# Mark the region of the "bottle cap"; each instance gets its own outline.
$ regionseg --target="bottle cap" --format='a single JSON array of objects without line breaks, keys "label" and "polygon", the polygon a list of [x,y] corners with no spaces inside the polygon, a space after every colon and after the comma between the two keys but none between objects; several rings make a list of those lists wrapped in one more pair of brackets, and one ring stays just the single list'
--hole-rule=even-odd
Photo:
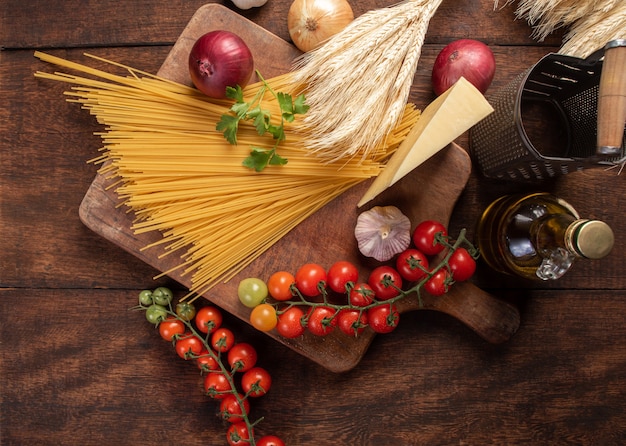
[{"label": "bottle cap", "polygon": [[569,226],[567,230],[569,237],[565,237],[571,244],[575,251],[584,257],[591,259],[600,259],[609,254],[613,247],[614,241],[614,234],[610,227],[604,222],[597,220],[577,220]]}]

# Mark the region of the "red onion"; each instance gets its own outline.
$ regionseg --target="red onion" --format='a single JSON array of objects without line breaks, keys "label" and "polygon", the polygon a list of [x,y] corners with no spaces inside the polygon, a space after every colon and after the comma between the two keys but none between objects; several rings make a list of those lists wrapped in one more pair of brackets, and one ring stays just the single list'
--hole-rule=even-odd
[{"label": "red onion", "polygon": [[462,39],[454,41],[443,48],[435,60],[432,72],[432,85],[434,91],[438,96],[452,86],[462,76],[484,94],[491,83],[495,73],[495,58],[489,47],[480,41],[469,39]]},{"label": "red onion", "polygon": [[254,63],[252,53],[244,41],[237,35],[227,31],[220,30],[205,33],[194,44],[189,55],[189,70],[194,86],[208,96],[214,98],[225,98],[226,86],[234,87],[238,85],[242,88],[246,86],[250,79],[254,68]]}]

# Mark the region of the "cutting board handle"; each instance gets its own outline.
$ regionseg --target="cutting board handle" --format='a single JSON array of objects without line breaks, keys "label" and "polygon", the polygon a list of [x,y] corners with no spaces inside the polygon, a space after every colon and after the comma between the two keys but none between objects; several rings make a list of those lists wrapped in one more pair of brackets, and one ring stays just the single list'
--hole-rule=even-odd
[{"label": "cutting board handle", "polygon": [[436,297],[423,292],[422,301],[422,307],[416,295],[398,301],[398,309],[401,313],[416,310],[433,310],[445,313],[457,319],[466,325],[487,341],[494,344],[498,344],[508,341],[518,330],[520,322],[520,315],[517,307],[486,292],[470,282],[459,282],[450,287],[447,293],[442,296]]}]

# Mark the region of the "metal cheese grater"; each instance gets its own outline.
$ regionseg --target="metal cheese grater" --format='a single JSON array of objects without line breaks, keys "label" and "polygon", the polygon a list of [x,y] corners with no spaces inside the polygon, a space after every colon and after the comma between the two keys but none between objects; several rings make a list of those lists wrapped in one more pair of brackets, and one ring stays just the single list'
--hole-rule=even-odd
[{"label": "metal cheese grater", "polygon": [[584,59],[552,53],[545,56],[528,70],[517,76],[511,83],[494,94],[489,100],[495,111],[471,129],[470,152],[475,163],[484,176],[491,178],[517,180],[539,180],[591,167],[608,166],[626,161],[626,143],[624,139],[624,124],[626,117],[626,39],[611,41],[605,47]]}]

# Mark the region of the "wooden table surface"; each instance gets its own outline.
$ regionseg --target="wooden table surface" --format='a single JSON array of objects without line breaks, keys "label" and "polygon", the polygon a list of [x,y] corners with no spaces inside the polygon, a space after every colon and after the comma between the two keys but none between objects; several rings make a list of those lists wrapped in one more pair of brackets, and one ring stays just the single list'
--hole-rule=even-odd
[{"label": "wooden table surface", "polygon": [[[86,51],[155,73],[195,11],[206,2],[189,0],[113,2],[3,0],[0,9],[0,165],[0,251],[1,401],[0,443],[4,445],[87,445],[224,444],[226,425],[216,417],[218,405],[203,394],[199,370],[180,360],[139,312],[130,311],[140,290],[163,284],[184,292],[168,278],[152,281],[157,271],[87,229],[78,218],[78,208],[97,168],[87,162],[99,149],[98,125],[87,112],[63,100],[64,85],[34,79],[33,73],[45,67],[32,54],[38,48],[74,60]],[[519,306],[522,325],[510,341],[491,346],[450,316],[428,311],[406,313],[394,334],[376,337],[360,364],[348,373],[334,374],[227,314],[225,324],[259,349],[260,361],[273,374],[272,392],[254,403],[253,413],[264,418],[257,431],[278,434],[290,445],[579,444],[625,444],[626,435],[626,257],[623,250],[626,230],[621,203],[625,179],[614,171],[586,170],[537,185],[490,182],[474,172],[453,213],[449,231],[469,228],[469,236],[482,208],[502,193],[536,190],[552,191],[571,202],[582,215],[605,220],[616,231],[616,249],[604,260],[578,263],[563,279],[553,283],[532,283],[496,275],[481,265],[474,282],[495,295]],[[528,23],[514,19],[513,5],[494,11],[492,0],[444,0],[429,28],[411,99],[422,108],[434,98],[428,83],[435,56],[446,43],[459,38],[483,39],[494,51],[498,68],[491,90],[499,88],[561,43],[557,34],[540,44],[531,39]],[[238,12],[229,1],[220,2],[288,41],[286,18],[291,0],[270,0],[263,8]],[[370,9],[392,5],[393,1],[361,0],[351,2],[356,16]],[[466,134],[456,141],[467,148]]]}]

